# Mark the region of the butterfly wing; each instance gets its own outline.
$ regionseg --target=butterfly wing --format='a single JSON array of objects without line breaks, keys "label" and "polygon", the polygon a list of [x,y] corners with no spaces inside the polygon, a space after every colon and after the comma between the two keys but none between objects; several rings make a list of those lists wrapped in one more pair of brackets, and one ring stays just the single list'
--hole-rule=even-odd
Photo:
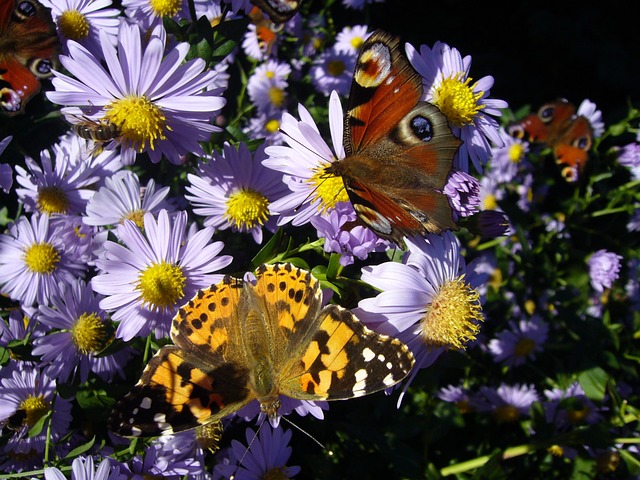
[{"label": "butterfly wing", "polygon": [[577,116],[571,123],[568,128],[555,143],[554,152],[558,163],[571,167],[575,167],[581,170],[586,162],[588,152],[592,146],[593,140],[593,129],[588,119],[582,116]]},{"label": "butterfly wing", "polygon": [[552,147],[558,139],[562,136],[569,126],[571,121],[575,116],[575,106],[565,99],[559,99],[541,106],[538,111],[525,117],[524,119],[509,126],[508,130],[511,135],[517,138],[536,143],[544,143]]},{"label": "butterfly wing", "polygon": [[302,0],[251,0],[251,3],[265,12],[270,18],[273,23],[284,23],[291,19],[298,11]]}]

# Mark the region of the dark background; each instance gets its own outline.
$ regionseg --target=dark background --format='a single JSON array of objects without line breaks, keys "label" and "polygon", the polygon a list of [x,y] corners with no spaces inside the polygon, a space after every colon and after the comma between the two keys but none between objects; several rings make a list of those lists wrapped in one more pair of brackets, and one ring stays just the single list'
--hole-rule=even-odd
[{"label": "dark background", "polygon": [[370,19],[354,13],[354,23],[368,23],[372,29],[381,27],[418,47],[422,44],[432,46],[438,39],[458,49],[463,56],[472,56],[471,75],[475,81],[485,75],[493,75],[495,83],[490,96],[506,100],[514,110],[529,103],[535,109],[541,104],[561,96],[577,104],[586,98],[594,101],[603,112],[605,121],[611,122],[625,117],[629,100],[640,108],[640,9],[636,1],[565,2],[461,2],[422,0],[388,0],[380,4],[372,4]]}]

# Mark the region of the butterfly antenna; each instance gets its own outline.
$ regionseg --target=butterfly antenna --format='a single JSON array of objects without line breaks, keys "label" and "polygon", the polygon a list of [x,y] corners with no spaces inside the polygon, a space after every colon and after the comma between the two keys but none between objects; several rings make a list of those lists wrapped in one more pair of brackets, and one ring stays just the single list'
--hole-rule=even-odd
[{"label": "butterfly antenna", "polygon": [[231,475],[230,474],[229,480],[234,480],[237,472],[242,464],[244,459],[250,450],[251,447],[257,438],[260,431],[266,420],[266,415],[258,426],[257,430],[255,431],[253,436],[249,442],[242,456],[238,461],[236,467]]},{"label": "butterfly antenna", "polygon": [[290,420],[285,417],[281,417],[281,419],[285,421],[290,425],[305,435],[309,438],[320,447],[325,450],[327,450],[327,451],[330,456],[333,455],[333,451],[330,450],[326,448],[324,444],[323,444],[308,432]]}]

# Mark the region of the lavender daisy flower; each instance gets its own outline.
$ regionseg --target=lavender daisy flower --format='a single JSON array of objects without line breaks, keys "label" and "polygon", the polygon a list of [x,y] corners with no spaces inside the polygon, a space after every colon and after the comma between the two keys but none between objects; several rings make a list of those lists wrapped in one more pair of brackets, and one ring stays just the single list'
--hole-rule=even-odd
[{"label": "lavender daisy flower", "polygon": [[265,143],[268,145],[279,145],[283,143],[283,135],[280,129],[282,114],[282,112],[265,112],[259,113],[254,117],[250,118],[243,130],[251,139],[265,139]]},{"label": "lavender daisy flower", "polygon": [[92,279],[92,286],[95,291],[106,296],[100,303],[100,307],[112,313],[112,320],[119,321],[116,336],[126,341],[136,336],[145,336],[153,331],[158,339],[168,334],[171,320],[180,306],[200,289],[216,283],[222,279],[222,274],[212,274],[232,262],[232,256],[217,256],[223,248],[223,242],[209,243],[215,231],[209,227],[187,236],[186,226],[187,218],[186,212],[180,212],[171,221],[166,210],[161,210],[156,220],[150,212],[144,215],[144,233],[131,221],[126,221],[116,229],[122,245],[108,240],[105,244],[105,253],[95,262],[101,272]]},{"label": "lavender daisy flower", "polygon": [[496,419],[501,422],[513,422],[518,420],[524,416],[529,416],[529,412],[533,403],[539,401],[539,397],[533,385],[517,385],[510,386],[503,383],[496,389],[488,387],[481,387],[480,394],[483,398],[479,403],[478,411],[490,411]]},{"label": "lavender daisy flower", "polygon": [[356,25],[354,26],[346,26],[337,34],[334,49],[339,52],[344,52],[348,54],[355,55],[359,52],[360,48],[366,39],[370,34],[366,25]]},{"label": "lavender daisy flower", "polygon": [[523,319],[517,323],[513,321],[509,321],[509,329],[496,334],[496,338],[491,340],[488,345],[489,350],[492,355],[495,362],[500,362],[510,367],[518,366],[523,364],[528,360],[535,360],[536,354],[543,351],[543,346],[547,339],[549,327],[540,317],[536,315],[529,320]]},{"label": "lavender daisy flower", "polygon": [[232,440],[230,463],[226,465],[215,465],[214,470],[214,478],[219,479],[232,477],[238,480],[258,480],[268,478],[292,478],[300,472],[300,466],[286,466],[293,450],[289,445],[292,434],[291,430],[283,430],[279,428],[272,428],[268,425],[263,424],[257,436],[251,428],[246,429],[246,439],[248,447],[237,440]]},{"label": "lavender daisy flower", "polygon": [[64,108],[63,112],[73,124],[87,119],[114,124],[120,134],[105,147],[121,146],[122,163],[132,165],[137,153],[146,152],[155,164],[165,155],[170,162],[181,163],[181,156],[189,152],[199,155],[205,154],[198,141],[208,140],[211,133],[222,129],[208,123],[226,103],[218,89],[206,90],[216,80],[217,72],[205,69],[205,61],[198,58],[183,63],[189,49],[186,43],[179,44],[165,55],[166,31],[160,26],[154,28],[145,47],[142,42],[140,28],[123,23],[120,27],[117,48],[111,44],[106,33],[101,32],[101,44],[106,70],[100,60],[80,44],[69,40],[69,55],[60,55],[60,62],[76,79],[56,71],[53,81],[56,91],[47,93],[48,98],[56,104],[77,106],[83,108]]},{"label": "lavender daisy flower", "polygon": [[596,104],[587,99],[582,101],[577,110],[576,115],[584,117],[588,119],[591,126],[593,130],[593,136],[597,138],[597,137],[601,137],[604,132],[604,123],[602,119],[602,112],[596,108]]},{"label": "lavender daisy flower", "polygon": [[280,215],[278,226],[291,222],[295,227],[309,222],[312,217],[325,213],[341,202],[349,201],[342,179],[325,173],[335,159],[345,158],[343,143],[343,117],[342,108],[337,93],[333,92],[329,104],[329,123],[334,153],[323,139],[315,122],[308,111],[300,104],[297,111],[302,120],[298,121],[288,113],[283,114],[281,129],[289,146],[269,146],[265,151],[269,157],[262,162],[265,166],[283,173],[283,180],[292,192],[269,205],[271,212]]},{"label": "lavender daisy flower", "polygon": [[513,181],[516,178],[524,171],[526,171],[530,168],[530,164],[527,159],[527,155],[529,151],[529,143],[516,138],[509,134],[501,127],[498,131],[503,143],[502,146],[491,148],[491,158],[489,174],[499,183],[505,183]]},{"label": "lavender daisy flower", "polygon": [[[53,445],[68,433],[68,427],[71,420],[71,403],[57,395],[55,381],[41,370],[26,362],[13,362],[0,371],[0,424],[7,428],[11,433],[7,443],[3,448],[7,460],[0,461],[0,469],[7,471],[15,458],[20,457],[21,465],[12,465],[15,469],[30,468],[42,465],[45,446],[48,437]],[[29,430],[43,417],[51,412],[49,423],[49,433],[46,425],[39,434],[29,437]]]},{"label": "lavender daisy flower", "polygon": [[640,143],[634,143],[636,142],[625,145],[620,151],[618,157],[618,163],[628,168],[631,172],[632,178],[637,180],[640,179]]},{"label": "lavender daisy flower", "polygon": [[455,236],[449,230],[441,235],[429,235],[425,238],[407,239],[408,253],[403,263],[387,262],[376,266],[363,268],[362,279],[382,292],[376,297],[362,300],[354,313],[374,330],[398,337],[411,349],[415,359],[415,366],[409,376],[403,391],[407,389],[420,368],[429,367],[445,349],[464,349],[466,344],[474,340],[479,331],[479,324],[484,320],[478,287],[485,282],[487,276],[475,272],[472,266],[467,266],[460,252],[460,246]]},{"label": "lavender daisy flower", "polygon": [[258,423],[268,418],[270,424],[275,428],[279,425],[281,417],[289,415],[294,411],[300,416],[312,415],[315,418],[320,420],[324,419],[324,410],[330,409],[327,401],[318,401],[300,400],[282,395],[279,396],[280,405],[276,419],[273,421],[261,410],[260,403],[256,400],[251,402],[236,412],[235,415],[248,422],[258,417]]},{"label": "lavender daisy flower", "polygon": [[602,249],[592,254],[587,263],[589,269],[590,281],[593,288],[598,292],[602,292],[606,289],[610,288],[615,280],[619,277],[620,263],[623,257],[614,253]]},{"label": "lavender daisy flower", "polygon": [[350,203],[340,203],[325,217],[318,216],[311,218],[311,223],[318,232],[318,238],[325,238],[324,247],[325,252],[340,253],[340,264],[346,266],[354,263],[354,257],[364,261],[371,252],[385,251],[389,246],[389,242],[382,240],[371,230],[361,225],[356,224],[356,213]]},{"label": "lavender daisy flower", "polygon": [[575,426],[586,424],[594,424],[600,422],[602,418],[596,405],[585,395],[584,391],[578,382],[574,382],[566,389],[557,388],[543,391],[547,401],[543,403],[546,419],[548,423],[554,423],[559,430],[563,431]]},{"label": "lavender daisy flower", "polygon": [[321,53],[314,62],[310,70],[312,82],[317,91],[327,96],[334,90],[340,95],[345,96],[349,94],[353,73],[355,68],[356,54],[337,50],[334,48]]},{"label": "lavender daisy flower", "polygon": [[0,236],[0,291],[15,300],[19,301],[25,306],[32,306],[35,302],[47,303],[54,294],[58,292],[62,285],[73,283],[84,274],[86,266],[81,260],[69,254],[67,247],[50,227],[49,215],[34,213],[31,218],[21,217],[9,229],[9,233]]},{"label": "lavender daisy flower", "polygon": [[432,49],[422,44],[419,52],[410,44],[406,43],[406,51],[409,61],[422,77],[425,91],[424,99],[436,105],[448,119],[454,135],[463,141],[454,161],[455,169],[469,172],[469,158],[478,172],[482,174],[482,167],[489,159],[491,152],[491,142],[498,147],[504,145],[498,132],[499,128],[497,121],[491,116],[502,116],[501,109],[508,107],[507,101],[488,98],[494,82],[493,76],[486,76],[472,84],[472,79],[469,75],[471,64],[471,56],[462,57],[458,50],[442,42],[436,42]]},{"label": "lavender daisy flower", "polygon": [[[122,5],[125,9],[125,13],[132,23],[139,25],[146,31],[157,25],[162,24],[162,17],[168,17],[176,19],[190,19],[189,13],[188,0],[157,1],[151,0],[122,0]],[[201,11],[208,0],[195,0],[194,2],[197,6],[195,11]]]},{"label": "lavender daisy flower", "polygon": [[143,227],[143,219],[146,212],[156,214],[161,210],[174,211],[166,199],[169,192],[169,187],[157,188],[154,180],[150,179],[145,188],[141,187],[138,176],[130,171],[122,171],[106,179],[105,184],[89,201],[86,208],[86,216],[82,218],[85,225],[97,226],[120,225],[126,220],[131,220],[139,227]]},{"label": "lavender daisy flower", "polygon": [[106,8],[112,5],[112,0],[41,0],[43,5],[51,10],[52,17],[57,27],[58,36],[65,47],[65,40],[73,40],[84,45],[89,51],[98,52],[100,43],[99,32],[104,32],[114,46],[117,40],[120,10],[113,8]]},{"label": "lavender daisy flower", "polygon": [[640,205],[636,203],[634,212],[631,216],[628,223],[627,224],[627,230],[631,232],[635,231],[636,232],[640,231]]},{"label": "lavender daisy flower", "polygon": [[264,146],[259,147],[253,157],[245,143],[241,143],[237,149],[225,142],[223,155],[214,154],[208,163],[200,162],[199,167],[199,175],[189,174],[188,179],[191,185],[185,189],[193,195],[184,195],[192,203],[196,214],[205,216],[204,225],[222,230],[230,228],[234,231],[250,233],[257,244],[263,243],[263,227],[272,232],[276,230],[276,218],[269,215],[269,204],[285,195],[287,188],[283,183],[279,174],[263,166],[261,162],[265,159]]},{"label": "lavender daisy flower", "polygon": [[49,328],[42,324],[37,319],[37,308],[29,308],[27,313],[19,309],[15,309],[10,312],[7,321],[0,319],[0,346],[7,348],[10,342],[17,341],[23,342],[28,339],[33,340],[45,334]]},{"label": "lavender daisy flower", "polygon": [[474,408],[472,405],[470,393],[467,389],[459,386],[450,385],[439,390],[437,397],[444,401],[455,404],[459,411],[463,414],[471,412]]},{"label": "lavender daisy flower", "polygon": [[478,213],[480,204],[480,183],[473,177],[466,172],[458,171],[454,171],[450,176],[444,188],[444,193],[449,197],[449,201],[455,213],[458,217],[467,217]]},{"label": "lavender daisy flower", "polygon": [[48,364],[47,371],[49,375],[65,383],[72,381],[76,375],[82,385],[86,382],[90,371],[99,372],[104,380],[110,381],[116,373],[124,378],[121,365],[125,365],[131,354],[129,350],[123,349],[112,355],[97,355],[108,346],[112,339],[112,332],[104,311],[99,307],[100,297],[95,295],[90,286],[81,281],[77,281],[58,295],[50,299],[50,306],[40,305],[40,313],[38,320],[43,324],[59,330],[34,340],[33,355],[42,355],[42,361]]},{"label": "lavender daisy flower", "polygon": [[[98,466],[97,470],[94,470],[94,461],[92,456],[78,457],[73,460],[71,468],[71,480],[124,480],[126,477],[120,474],[119,466],[113,466],[110,459],[104,459]],[[52,467],[46,467],[44,470],[44,476],[45,480],[67,480],[67,478],[58,468]]]},{"label": "lavender daisy flower", "polygon": [[[9,193],[10,190],[13,183],[13,172],[10,164],[0,164],[0,187],[5,193]],[[2,154],[12,139],[12,136],[8,136],[0,141],[0,156]]]},{"label": "lavender daisy flower", "polygon": [[247,84],[247,92],[251,100],[256,106],[259,112],[267,112],[281,111],[285,104],[286,100],[286,89],[288,86],[287,78],[291,72],[291,68],[289,64],[275,61],[276,60],[270,60],[258,66],[250,77]]}]

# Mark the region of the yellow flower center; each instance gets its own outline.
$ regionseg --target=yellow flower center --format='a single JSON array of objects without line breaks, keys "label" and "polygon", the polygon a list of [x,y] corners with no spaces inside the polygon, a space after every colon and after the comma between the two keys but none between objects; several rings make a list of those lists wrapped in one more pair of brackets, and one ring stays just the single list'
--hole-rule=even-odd
[{"label": "yellow flower center", "polygon": [[134,222],[140,229],[144,229],[144,216],[146,212],[140,209],[138,209],[131,212],[128,212],[122,220],[122,223],[124,223],[124,220],[130,220]]},{"label": "yellow flower center", "polygon": [[529,299],[524,302],[524,308],[526,312],[530,315],[533,315],[536,309],[536,305],[534,300]]},{"label": "yellow flower center", "polygon": [[66,10],[58,17],[57,22],[58,29],[65,38],[77,41],[79,41],[87,37],[89,34],[91,26],[84,14],[76,10]]},{"label": "yellow flower center", "polygon": [[514,143],[509,147],[508,154],[509,160],[513,163],[519,163],[523,160],[524,156],[525,150],[523,145],[519,143]]},{"label": "yellow flower center", "polygon": [[259,192],[249,189],[243,189],[235,192],[230,195],[226,203],[226,210],[224,216],[231,224],[241,230],[249,230],[255,227],[264,225],[268,218],[268,208],[269,202],[267,198]]},{"label": "yellow flower center", "polygon": [[518,420],[520,415],[518,409],[511,405],[503,405],[496,408],[493,413],[494,417],[499,421],[504,422],[513,422]]},{"label": "yellow flower center", "polygon": [[484,92],[473,93],[476,84],[470,85],[471,77],[463,81],[464,75],[463,71],[443,80],[441,84],[436,88],[433,94],[433,102],[442,112],[447,118],[450,123],[458,127],[473,124],[475,117],[486,105],[477,103],[483,96]]},{"label": "yellow flower center", "polygon": [[104,348],[107,338],[107,331],[104,323],[100,317],[95,313],[87,313],[85,312],[77,319],[71,331],[72,340],[79,352],[85,355],[94,352],[99,352]]},{"label": "yellow flower center", "polygon": [[281,107],[283,104],[286,97],[285,91],[280,88],[272,86],[269,90],[268,96],[271,103],[276,107]]},{"label": "yellow flower center", "polygon": [[480,328],[478,322],[483,321],[482,308],[480,303],[478,291],[465,282],[463,275],[456,279],[449,281],[440,287],[431,304],[427,306],[426,313],[422,320],[422,338],[427,345],[436,347],[443,346],[458,349],[463,349],[466,343],[475,339]]},{"label": "yellow flower center", "polygon": [[337,77],[341,75],[345,71],[346,67],[345,63],[343,61],[339,60],[334,60],[327,63],[327,72],[332,76]]},{"label": "yellow flower center", "polygon": [[157,16],[167,16],[172,17],[176,15],[179,11],[182,3],[181,0],[150,0],[149,4]]},{"label": "yellow flower center", "polygon": [[586,418],[590,411],[588,407],[579,401],[575,401],[567,410],[567,416],[569,421],[574,424],[583,424]]},{"label": "yellow flower center", "polygon": [[276,119],[271,119],[266,122],[265,126],[265,130],[269,133],[274,133],[278,131],[280,127],[280,121]]},{"label": "yellow flower center", "polygon": [[180,267],[163,261],[162,262],[151,265],[141,272],[139,276],[137,288],[140,292],[142,300],[152,308],[160,309],[173,307],[184,295],[184,288],[186,279]]},{"label": "yellow flower center", "polygon": [[58,213],[66,213],[69,207],[69,203],[65,192],[60,187],[52,186],[44,187],[39,190],[37,201],[38,207],[41,212],[49,214]]},{"label": "yellow flower center", "polygon": [[521,338],[515,346],[514,352],[517,357],[526,357],[534,351],[536,344],[532,339],[528,338]]},{"label": "yellow flower center", "polygon": [[143,96],[138,97],[131,95],[124,98],[113,101],[106,108],[106,120],[115,125],[121,134],[118,140],[136,145],[139,152],[145,150],[148,141],[150,149],[154,151],[154,142],[159,139],[166,140],[165,130],[170,130],[166,123],[166,118],[158,106]]},{"label": "yellow flower center", "polygon": [[222,422],[218,420],[202,425],[196,426],[196,439],[199,445],[204,449],[208,450],[213,453],[220,449],[220,444],[223,432],[223,427]]},{"label": "yellow flower center", "polygon": [[21,402],[19,409],[25,412],[26,415],[25,422],[28,427],[34,426],[43,416],[47,414],[50,409],[50,403],[41,396],[35,397],[31,395]]},{"label": "yellow flower center", "polygon": [[335,208],[336,204],[342,202],[348,202],[349,198],[341,177],[331,174],[326,172],[326,168],[330,168],[330,165],[317,169],[308,182],[314,185],[313,200],[320,199],[319,211],[325,213],[330,209]]},{"label": "yellow flower center", "polygon": [[289,480],[289,478],[286,474],[286,469],[285,465],[280,467],[274,467],[262,474],[260,477],[261,480]]},{"label": "yellow flower center", "polygon": [[500,268],[496,268],[491,272],[488,283],[496,292],[500,289],[503,279],[503,277],[502,272]]},{"label": "yellow flower center", "polygon": [[484,211],[485,210],[494,210],[498,208],[497,200],[496,196],[493,194],[489,194],[484,197],[483,203],[482,201]]},{"label": "yellow flower center", "polygon": [[265,75],[267,79],[271,79],[275,78],[275,72],[271,70],[267,70],[265,74]]},{"label": "yellow flower center", "polygon": [[551,455],[557,457],[562,457],[564,454],[564,448],[558,445],[551,445],[547,450]]},{"label": "yellow flower center", "polygon": [[43,242],[33,244],[25,250],[22,259],[25,263],[28,269],[32,272],[42,274],[50,274],[54,272],[61,258],[59,251],[50,243]]},{"label": "yellow flower center", "polygon": [[363,43],[364,43],[364,39],[361,37],[355,37],[351,39],[351,45],[355,50],[359,50]]}]

